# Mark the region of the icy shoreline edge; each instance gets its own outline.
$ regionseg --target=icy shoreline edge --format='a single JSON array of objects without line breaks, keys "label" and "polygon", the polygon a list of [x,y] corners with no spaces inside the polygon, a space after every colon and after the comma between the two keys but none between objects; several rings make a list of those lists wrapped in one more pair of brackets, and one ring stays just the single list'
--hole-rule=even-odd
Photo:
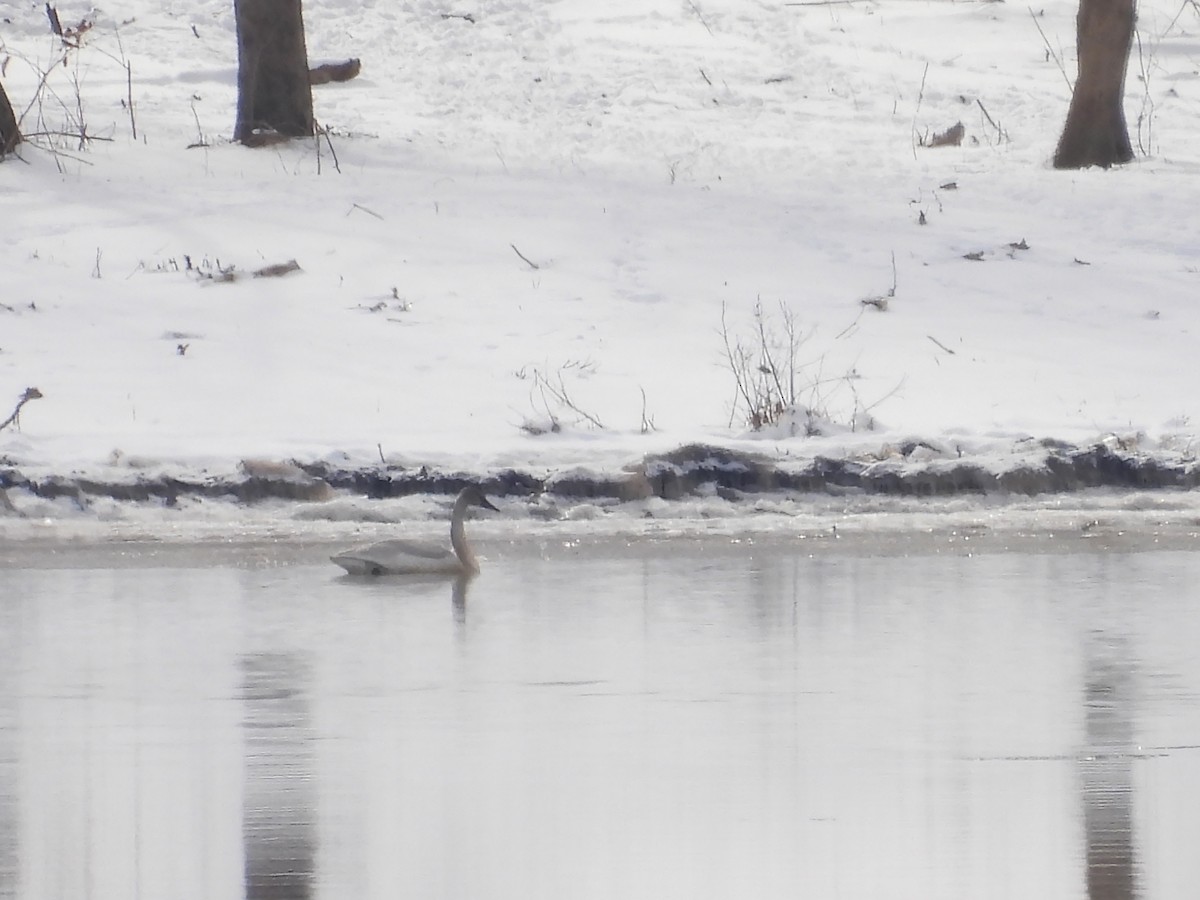
[{"label": "icy shoreline edge", "polygon": [[180,474],[114,467],[111,472],[26,474],[30,468],[0,460],[0,488],[25,492],[42,499],[74,498],[82,507],[92,497],[124,502],[162,502],[168,506],[183,498],[231,499],[245,504],[271,500],[320,502],[345,492],[371,499],[453,494],[472,481],[499,497],[545,494],[573,500],[679,500],[707,491],[733,502],[747,495],[785,493],[880,495],[914,498],[997,494],[1023,496],[1067,494],[1094,488],[1141,490],[1190,490],[1200,485],[1200,466],[1189,454],[1150,452],[1101,441],[1080,446],[1052,439],[1029,444],[1028,453],[1000,462],[991,457],[952,456],[923,441],[908,441],[884,458],[815,456],[805,460],[786,459],[709,444],[687,444],[669,452],[648,455],[614,472],[576,466],[546,473],[512,468],[457,470],[432,466],[343,466],[325,461],[243,462],[237,472]]}]

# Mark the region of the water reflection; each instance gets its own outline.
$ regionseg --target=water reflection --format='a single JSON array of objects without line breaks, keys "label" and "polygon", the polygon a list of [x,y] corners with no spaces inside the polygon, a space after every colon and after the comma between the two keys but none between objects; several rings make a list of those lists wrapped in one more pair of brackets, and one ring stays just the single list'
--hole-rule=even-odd
[{"label": "water reflection", "polygon": [[448,590],[454,621],[460,625],[465,625],[467,618],[467,597],[472,582],[477,578],[477,574],[464,573],[453,575],[392,575],[378,576],[340,575],[336,577],[336,581],[352,589],[386,590],[390,589],[402,593],[408,592],[415,587],[419,589],[430,587],[439,588],[444,587]]},{"label": "water reflection", "polygon": [[246,900],[307,900],[312,894],[315,848],[316,801],[313,783],[313,730],[307,693],[309,667],[303,655],[263,652],[242,659],[244,718],[243,730],[246,750],[243,813]]},{"label": "water reflection", "polygon": [[1085,833],[1088,900],[1132,900],[1135,896],[1135,861],[1133,793],[1133,765],[1138,752],[1134,736],[1135,724],[1134,681],[1131,661],[1122,640],[1095,634],[1088,644],[1084,708],[1086,745],[1079,766],[1082,787]]},{"label": "water reflection", "polygon": [[17,718],[17,701],[19,690],[17,665],[21,635],[19,628],[0,628],[0,898],[11,898],[17,895],[19,810],[18,801],[18,764],[16,736],[19,725]]},{"label": "water reflection", "polygon": [[947,900],[981,896],[1175,900],[1194,884],[1193,847],[1200,834],[1200,626],[1185,599],[1200,570],[1200,556],[1180,553],[1131,556],[840,558],[683,546],[657,556],[559,554],[497,556],[476,581],[382,579],[356,583],[332,577],[324,566],[6,570],[0,603],[0,895],[28,900],[84,897],[269,898],[519,897],[524,898],[819,897]]},{"label": "water reflection", "polygon": [[461,625],[466,624],[467,612],[467,595],[470,584],[474,579],[473,575],[464,574],[455,577],[451,584],[451,597],[455,620]]}]

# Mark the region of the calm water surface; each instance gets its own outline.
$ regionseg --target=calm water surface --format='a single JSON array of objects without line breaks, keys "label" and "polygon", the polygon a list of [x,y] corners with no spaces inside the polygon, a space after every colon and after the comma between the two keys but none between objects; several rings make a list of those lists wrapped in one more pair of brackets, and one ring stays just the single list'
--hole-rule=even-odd
[{"label": "calm water surface", "polygon": [[499,551],[467,590],[448,581],[346,581],[319,555],[277,566],[194,559],[76,568],[10,566],[0,573],[0,897],[24,900],[162,898],[845,898],[1118,900],[1191,897],[1200,878],[1200,553],[1181,552],[807,557],[786,551],[666,543],[648,555],[611,548]]}]

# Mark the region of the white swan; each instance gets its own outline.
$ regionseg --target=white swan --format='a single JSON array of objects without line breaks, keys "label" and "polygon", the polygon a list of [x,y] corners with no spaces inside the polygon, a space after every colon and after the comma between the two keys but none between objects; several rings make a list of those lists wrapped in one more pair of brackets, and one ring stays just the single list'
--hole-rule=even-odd
[{"label": "white swan", "polygon": [[352,575],[375,576],[393,574],[449,574],[472,575],[479,573],[479,564],[465,535],[464,520],[469,507],[476,506],[498,511],[477,485],[469,485],[460,492],[455,501],[451,518],[450,536],[451,550],[439,544],[394,539],[382,541],[363,548],[351,550],[332,556],[331,560]]}]

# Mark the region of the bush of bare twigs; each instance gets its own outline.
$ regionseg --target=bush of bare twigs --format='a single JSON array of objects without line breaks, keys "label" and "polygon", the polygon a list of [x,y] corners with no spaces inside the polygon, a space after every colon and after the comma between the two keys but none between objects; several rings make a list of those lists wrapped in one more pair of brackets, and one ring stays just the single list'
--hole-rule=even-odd
[{"label": "bush of bare twigs", "polygon": [[[824,377],[823,372],[824,356],[806,357],[801,353],[813,333],[803,331],[793,311],[781,302],[776,313],[769,312],[758,298],[753,308],[749,327],[736,335],[730,331],[726,306],[722,307],[721,330],[725,363],[734,381],[734,396],[730,418],[730,427],[739,417],[754,431],[777,430],[788,436],[814,436],[836,431],[872,430],[876,426],[869,409],[861,404],[856,387],[859,376],[855,369],[835,377]],[[849,394],[850,413],[839,422],[831,412],[833,401],[843,392]]]},{"label": "bush of bare twigs", "polygon": [[88,66],[82,62],[85,54],[91,63],[99,56],[120,67],[125,77],[125,93],[120,102],[128,117],[131,137],[137,141],[138,133],[135,109],[132,66],[124,52],[119,29],[114,25],[111,33],[100,34],[92,14],[71,25],[62,24],[55,8],[47,4],[50,31],[58,37],[59,43],[48,63],[13,54],[12,58],[30,67],[39,79],[30,98],[8,97],[15,104],[18,130],[25,144],[50,152],[60,169],[71,153],[82,151],[93,141],[111,141],[116,130],[116,123],[108,123],[98,130],[89,124],[82,83]]}]

